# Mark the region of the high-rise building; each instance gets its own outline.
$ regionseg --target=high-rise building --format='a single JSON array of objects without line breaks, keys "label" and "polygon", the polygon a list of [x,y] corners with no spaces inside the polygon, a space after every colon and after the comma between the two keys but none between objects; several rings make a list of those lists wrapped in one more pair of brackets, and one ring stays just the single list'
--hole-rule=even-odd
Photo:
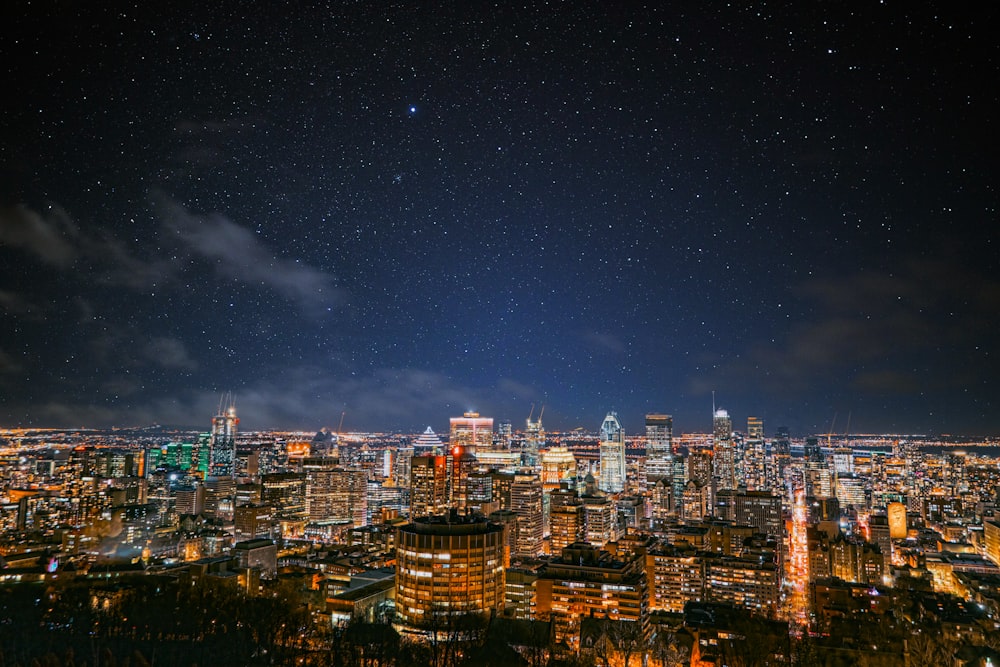
[{"label": "high-rise building", "polygon": [[551,553],[556,554],[560,553],[563,548],[581,540],[583,534],[584,522],[583,506],[574,490],[566,488],[551,492],[550,499],[550,541]]},{"label": "high-rise building", "polygon": [[217,415],[212,420],[212,428],[210,444],[209,476],[234,476],[236,460],[236,432],[239,421],[236,415],[236,408],[230,397],[230,403],[227,407],[220,403],[220,408]]},{"label": "high-rise building", "polygon": [[626,470],[625,461],[625,436],[624,431],[616,413],[612,411],[607,414],[600,428],[600,463],[599,488],[606,493],[619,493],[624,491]]},{"label": "high-rise building", "polygon": [[444,446],[442,442],[429,425],[424,432],[413,442],[413,449],[414,455],[419,456],[441,453]]},{"label": "high-rise building", "polygon": [[713,474],[718,479],[718,489],[733,489],[737,488],[735,451],[732,439],[732,422],[727,410],[719,409],[714,412],[713,423],[713,461],[714,467]]},{"label": "high-rise building", "polygon": [[646,437],[646,474],[648,482],[651,483],[670,476],[672,472],[673,453],[672,448],[672,416],[663,414],[647,414],[645,419]]},{"label": "high-rise building", "polygon": [[397,617],[404,625],[432,632],[453,628],[449,619],[474,614],[490,614],[502,610],[505,600],[504,553],[504,527],[478,517],[453,514],[448,516],[422,517],[400,528],[396,540],[396,560],[395,605]]},{"label": "high-rise building", "polygon": [[526,456],[528,465],[533,465],[537,460],[539,450],[545,446],[545,433],[542,424],[542,416],[544,412],[544,405],[536,420],[532,419],[533,411],[526,420],[526,424],[524,446],[524,452]]},{"label": "high-rise building", "polygon": [[436,456],[414,456],[411,461],[410,506],[410,514],[411,518],[440,514],[447,510],[448,502],[448,458],[442,455]]},{"label": "high-rise building", "polygon": [[493,433],[493,418],[481,417],[478,412],[465,412],[462,417],[454,417],[450,419],[450,428],[449,447],[454,455],[456,451],[456,447],[460,447],[469,453],[475,455],[477,448],[490,449],[492,445]]},{"label": "high-rise building", "polygon": [[552,620],[554,627],[554,642],[558,644],[564,642],[574,651],[579,649],[581,641],[581,620],[588,617],[605,618],[639,624],[641,637],[648,638],[649,603],[648,579],[644,570],[645,557],[638,553],[621,560],[592,545],[579,543],[564,548],[560,557],[554,558],[541,569],[536,583],[536,617],[541,620]]},{"label": "high-rise building", "polygon": [[764,428],[762,419],[751,416],[748,420],[747,436],[744,445],[742,472],[742,484],[752,491],[764,490],[770,488],[768,484],[766,447],[764,435]]},{"label": "high-rise building", "polygon": [[516,474],[510,490],[511,498],[511,510],[517,517],[517,532],[513,543],[512,558],[535,558],[542,554],[543,530],[543,518],[542,485],[538,476],[533,474]]}]

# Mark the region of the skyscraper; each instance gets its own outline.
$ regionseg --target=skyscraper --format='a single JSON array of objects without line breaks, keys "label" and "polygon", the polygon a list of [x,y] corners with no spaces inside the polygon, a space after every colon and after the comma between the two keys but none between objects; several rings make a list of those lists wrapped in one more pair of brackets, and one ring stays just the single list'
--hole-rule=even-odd
[{"label": "skyscraper", "polygon": [[474,456],[478,447],[489,450],[492,446],[493,432],[493,418],[481,417],[478,412],[465,412],[462,417],[454,417],[450,419],[450,434],[449,445],[453,454],[457,454],[456,447],[460,447]]},{"label": "skyscraper", "polygon": [[448,502],[448,458],[440,454],[439,456],[414,456],[411,462],[410,509],[410,519],[424,516],[441,514],[447,510]]},{"label": "skyscraper", "polygon": [[542,424],[542,416],[544,413],[544,405],[538,416],[537,420],[532,420],[533,412],[533,405],[532,412],[526,420],[526,424],[524,446],[525,463],[528,465],[533,465],[537,462],[539,450],[545,445],[545,436]]},{"label": "skyscraper", "polygon": [[[217,477],[226,476],[232,477],[235,473],[236,453],[236,431],[239,420],[236,415],[235,404],[231,395],[227,395],[220,403],[218,414],[212,419],[212,429],[210,443],[210,452],[209,475]],[[226,403],[230,403],[227,408]]]},{"label": "skyscraper", "polygon": [[672,449],[672,416],[663,414],[647,414],[645,419],[646,433],[646,470],[647,480],[652,483],[671,474],[673,454]]},{"label": "skyscraper", "polygon": [[719,409],[714,412],[713,424],[714,476],[718,479],[719,489],[737,489],[735,452],[732,440],[732,422],[727,411],[723,409]]},{"label": "skyscraper", "polygon": [[763,490],[768,488],[767,473],[767,460],[765,446],[763,420],[752,416],[748,418],[747,436],[744,446],[742,474],[742,483],[750,490]]},{"label": "skyscraper", "polygon": [[543,537],[543,500],[541,479],[535,474],[516,474],[511,487],[511,510],[517,517],[516,525],[517,529],[513,542],[512,556],[520,558],[535,558],[541,554]]},{"label": "skyscraper", "polygon": [[599,488],[607,493],[618,493],[624,491],[625,477],[625,440],[624,431],[618,419],[617,413],[613,411],[607,414],[600,428],[600,478]]}]

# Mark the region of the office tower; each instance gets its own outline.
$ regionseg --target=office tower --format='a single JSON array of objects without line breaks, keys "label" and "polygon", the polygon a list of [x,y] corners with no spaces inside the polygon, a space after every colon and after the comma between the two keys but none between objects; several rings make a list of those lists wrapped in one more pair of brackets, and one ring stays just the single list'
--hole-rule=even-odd
[{"label": "office tower", "polygon": [[750,491],[742,490],[720,490],[716,497],[716,516],[721,519],[729,520],[738,525],[752,526],[757,532],[781,539],[784,533],[784,518],[782,512],[782,497],[765,491]]},{"label": "office tower", "polygon": [[767,477],[767,460],[765,445],[763,421],[759,418],[750,416],[748,422],[747,437],[744,444],[742,483],[750,490],[764,490],[769,488]]},{"label": "office tower", "polygon": [[512,558],[535,558],[542,554],[543,530],[543,498],[541,481],[537,475],[517,473],[510,489],[511,504],[510,509],[517,517],[517,531],[513,543]]},{"label": "office tower", "polygon": [[178,486],[174,491],[176,512],[180,515],[199,515],[204,513],[205,509],[205,490],[202,484],[199,483],[195,485],[185,486]]},{"label": "office tower", "polygon": [[533,405],[531,412],[526,420],[526,424],[524,446],[524,453],[526,457],[525,465],[534,465],[537,460],[538,454],[545,444],[545,435],[542,423],[542,416],[544,412],[544,405],[542,408],[536,420],[532,419],[534,407]]},{"label": "office tower", "polygon": [[563,548],[581,540],[585,521],[583,513],[583,506],[575,491],[571,489],[565,488],[550,493],[550,545],[551,553],[556,554],[560,553]]},{"label": "office tower", "polygon": [[670,476],[672,471],[673,454],[672,447],[672,416],[661,414],[647,414],[645,419],[646,437],[646,476],[648,483],[652,484],[656,481]]},{"label": "office tower", "polygon": [[504,556],[504,527],[478,517],[453,514],[449,517],[422,517],[400,528],[396,540],[395,607],[398,621],[412,628],[433,631],[453,628],[450,619],[475,614],[492,614],[503,609],[505,597]]},{"label": "office tower", "polygon": [[450,465],[449,480],[449,507],[461,510],[466,508],[468,496],[468,480],[476,465],[476,458],[465,446],[454,446],[451,451],[452,453],[447,457]]},{"label": "office tower", "polygon": [[495,441],[496,446],[502,450],[510,450],[512,446],[513,436],[513,430],[511,422],[508,419],[497,423],[497,431]]},{"label": "office tower", "polygon": [[274,507],[276,514],[279,518],[292,519],[296,518],[303,519],[307,516],[306,511],[306,477],[304,473],[269,473],[261,476],[262,494],[261,492],[262,501]]},{"label": "office tower", "polygon": [[[210,450],[209,475],[218,477],[225,476],[231,477],[235,475],[236,454],[236,432],[239,421],[236,415],[236,410],[231,395],[228,400],[220,403],[218,414],[212,420],[212,427],[210,443]],[[228,407],[224,406],[225,402],[229,403]]]},{"label": "office tower", "polygon": [[450,419],[450,426],[449,447],[453,455],[457,453],[456,446],[461,448],[474,456],[477,448],[490,449],[492,445],[493,433],[493,418],[481,417],[478,412],[465,412],[462,417],[454,417]]},{"label": "office tower", "polygon": [[841,506],[845,508],[852,507],[856,510],[860,511],[864,511],[868,509],[868,505],[866,489],[867,480],[863,477],[852,474],[844,474],[837,477],[835,494]]},{"label": "office tower", "polygon": [[500,509],[500,503],[494,499],[493,486],[493,476],[488,473],[474,473],[469,476],[467,483],[466,500],[467,509],[487,516],[493,512]]},{"label": "office tower", "polygon": [[619,421],[616,413],[612,411],[608,413],[600,428],[600,478],[599,488],[606,493],[618,493],[624,491],[625,479],[625,440],[624,431]]},{"label": "office tower", "polygon": [[785,469],[791,461],[791,441],[789,428],[785,426],[779,426],[776,432],[775,437],[771,444],[770,453],[770,463],[767,467],[768,488],[773,490],[781,488],[784,483],[785,475]]},{"label": "office tower", "polygon": [[640,637],[648,639],[649,603],[648,579],[644,570],[645,557],[637,553],[621,560],[593,545],[575,544],[563,549],[560,556],[551,560],[539,570],[539,577],[536,583],[536,617],[540,620],[554,622],[554,644],[565,644],[574,652],[580,648],[582,620],[586,618],[605,618],[639,624]]},{"label": "office tower", "polygon": [[619,536],[618,523],[614,505],[607,497],[602,496],[596,497],[585,496],[581,498],[583,505],[584,529],[585,541],[594,546],[602,547],[609,542],[617,540]]},{"label": "office tower", "polygon": [[410,517],[414,518],[445,513],[448,506],[448,458],[442,455],[436,456],[414,456],[411,462],[410,504]]},{"label": "office tower", "polygon": [[413,446],[414,456],[423,456],[433,454],[441,454],[444,444],[429,425],[424,432],[413,442]]},{"label": "office tower", "polygon": [[711,480],[712,474],[712,455],[707,452],[693,452],[686,458],[686,481],[694,481],[700,486],[707,486]]},{"label": "office tower", "polygon": [[718,479],[718,489],[732,489],[737,488],[735,451],[732,439],[732,423],[727,410],[719,409],[714,412],[713,423],[713,475]]},{"label": "office tower", "polygon": [[777,612],[781,589],[781,571],[775,562],[763,561],[757,558],[744,558],[722,555],[706,555],[703,558],[705,570],[705,600],[745,608],[766,615],[771,616]]},{"label": "office tower", "polygon": [[238,506],[234,513],[234,537],[236,541],[252,540],[258,538],[267,538],[271,536],[273,520],[273,508],[268,505],[251,505]]},{"label": "office tower", "polygon": [[553,447],[542,452],[540,456],[542,486],[548,491],[553,491],[559,488],[562,481],[575,476],[576,472],[576,456],[565,447]]}]

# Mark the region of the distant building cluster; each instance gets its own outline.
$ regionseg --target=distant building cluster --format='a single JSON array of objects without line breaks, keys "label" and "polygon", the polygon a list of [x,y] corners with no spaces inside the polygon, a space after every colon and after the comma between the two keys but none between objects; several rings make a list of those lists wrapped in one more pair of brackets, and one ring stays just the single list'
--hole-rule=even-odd
[{"label": "distant building cluster", "polygon": [[230,580],[255,595],[290,569],[313,573],[323,602],[313,610],[319,623],[382,619],[415,636],[432,636],[471,614],[549,624],[553,646],[570,655],[593,649],[591,629],[597,619],[625,625],[648,643],[668,618],[703,618],[720,605],[816,632],[861,613],[884,613],[897,591],[957,597],[971,604],[952,619],[957,633],[985,632],[1000,615],[1000,469],[995,458],[911,438],[880,436],[793,436],[780,426],[769,438],[761,418],[748,417],[745,431],[736,430],[727,410],[715,409],[708,433],[675,435],[670,414],[648,414],[641,431],[630,437],[615,412],[609,412],[594,433],[546,433],[533,409],[522,431],[471,411],[451,419],[447,436],[429,428],[412,436],[348,433],[240,433],[234,403],[224,400],[207,433],[7,431],[0,459],[0,583],[119,572],[191,573]]}]

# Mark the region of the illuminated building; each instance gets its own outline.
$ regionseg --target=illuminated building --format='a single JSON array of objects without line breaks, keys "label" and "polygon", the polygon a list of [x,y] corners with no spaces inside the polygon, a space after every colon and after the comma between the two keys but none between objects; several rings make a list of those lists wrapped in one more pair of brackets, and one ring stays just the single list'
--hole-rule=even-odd
[{"label": "illuminated building", "polygon": [[237,558],[238,567],[259,570],[261,579],[274,579],[277,572],[277,547],[271,539],[257,539],[237,543],[233,547],[233,553]]},{"label": "illuminated building", "polygon": [[723,409],[719,409],[714,412],[713,421],[713,475],[718,479],[718,489],[733,489],[737,488],[735,451],[732,439],[732,422],[727,411]]},{"label": "illuminated building", "polygon": [[413,450],[415,456],[422,456],[441,453],[444,446],[442,442],[429,425],[424,432],[413,442]]},{"label": "illuminated building", "polygon": [[470,474],[467,481],[466,502],[467,509],[478,512],[486,516],[500,508],[499,502],[495,500],[493,492],[493,476],[487,473]]},{"label": "illuminated building", "polygon": [[[991,560],[994,564],[1000,565],[1000,519],[983,520],[984,532],[984,550],[985,556]],[[902,516],[905,522],[905,510]],[[890,522],[893,516],[890,513]]]},{"label": "illuminated building", "polygon": [[456,445],[451,448],[451,454],[447,457],[450,465],[449,482],[448,488],[450,492],[449,507],[461,510],[466,508],[468,496],[468,482],[476,463],[476,457],[465,445]]},{"label": "illuminated building", "polygon": [[177,513],[181,515],[199,515],[204,513],[205,509],[205,491],[203,485],[199,484],[191,486],[179,486],[174,490],[175,500],[175,505]]},{"label": "illuminated building", "polygon": [[306,506],[308,517],[311,522],[350,522],[356,527],[368,525],[368,495],[367,475],[363,470],[333,467],[323,469],[307,470],[306,475]]},{"label": "illuminated building", "polygon": [[526,426],[524,444],[524,451],[526,458],[526,465],[533,465],[536,463],[539,451],[545,444],[545,433],[542,424],[542,416],[544,412],[544,405],[536,420],[532,420],[534,406],[532,406],[532,412],[526,420]]},{"label": "illuminated building", "polygon": [[[888,503],[887,510],[890,532],[891,539],[904,539],[907,535],[907,510],[905,504],[898,502]],[[1000,556],[1000,542],[998,542],[998,556]],[[998,534],[998,540],[1000,540],[1000,534]]]},{"label": "illuminated building", "polygon": [[396,540],[396,569],[395,600],[397,619],[405,626],[433,631],[447,629],[449,617],[497,612],[502,611],[505,601],[504,550],[504,527],[479,517],[453,514],[448,516],[421,517],[400,528]]},{"label": "illuminated building", "polygon": [[285,519],[297,519],[306,517],[306,476],[302,473],[272,473],[261,476],[262,491],[261,495],[262,501],[274,507],[276,516]]},{"label": "illuminated building", "polygon": [[654,573],[654,584],[650,596],[650,609],[677,613],[682,613],[687,602],[704,600],[704,562],[694,548],[677,545],[660,545],[651,551]]},{"label": "illuminated building", "polygon": [[784,521],[782,513],[782,497],[764,491],[724,490],[718,492],[716,496],[716,516],[735,522],[736,524],[753,526],[758,532],[774,537],[781,538],[784,533]]},{"label": "illuminated building", "polygon": [[236,453],[236,432],[239,421],[236,415],[235,405],[230,402],[230,406],[224,407],[221,402],[218,414],[212,420],[212,427],[210,445],[209,475],[218,477],[235,475]]},{"label": "illuminated building", "polygon": [[742,466],[742,482],[747,489],[753,491],[768,489],[767,460],[765,445],[763,422],[759,417],[748,417],[747,436],[744,446],[744,452]]},{"label": "illuminated building", "polygon": [[565,447],[554,447],[541,452],[541,478],[543,486],[547,491],[558,489],[562,480],[575,475],[576,467],[576,456]]},{"label": "illuminated building", "polygon": [[574,651],[579,648],[581,619],[592,617],[640,623],[645,637],[648,632],[649,594],[646,575],[643,569],[643,557],[638,554],[619,560],[595,546],[580,543],[564,548],[560,556],[549,561],[540,571],[536,585],[536,617],[540,620],[552,620],[554,625],[554,643],[559,644],[564,642]]},{"label": "illuminated building", "polygon": [[704,558],[705,574],[705,599],[709,601],[721,602],[767,614],[777,612],[781,585],[781,572],[774,562],[762,562],[757,559],[710,555],[705,554]]},{"label": "illuminated building", "polygon": [[868,509],[868,504],[866,490],[866,486],[867,480],[852,473],[847,473],[837,476],[836,487],[836,496],[841,506],[845,508],[852,507],[856,510],[863,511]]},{"label": "illuminated building", "polygon": [[618,493],[624,491],[626,470],[625,459],[625,435],[616,413],[612,411],[608,413],[600,428],[600,463],[599,488],[606,493]]},{"label": "illuminated building", "polygon": [[584,535],[586,542],[600,548],[609,542],[617,539],[619,534],[617,518],[614,506],[607,497],[597,497],[583,496]]},{"label": "illuminated building", "polygon": [[697,481],[691,480],[686,485],[682,496],[681,511],[681,518],[687,521],[697,520],[701,520],[707,516],[709,512],[709,508],[713,505],[712,500],[711,485],[699,485]]},{"label": "illuminated building", "polygon": [[492,447],[493,431],[493,418],[482,417],[476,412],[465,412],[462,417],[454,417],[450,419],[450,426],[449,447],[454,452],[457,446],[475,456],[477,448],[489,449]]},{"label": "illuminated building", "polygon": [[650,493],[650,506],[652,525],[654,529],[660,529],[666,521],[676,514],[674,509],[678,503],[674,498],[672,490],[672,486],[667,479],[659,479],[653,483]]},{"label": "illuminated building", "polygon": [[585,523],[583,506],[574,491],[554,491],[551,495],[550,524],[550,544],[551,552],[557,554],[564,548],[581,540]]},{"label": "illuminated building", "polygon": [[875,544],[846,538],[842,535],[839,535],[829,543],[830,565],[830,575],[845,581],[877,585],[883,582],[885,563],[880,548]]},{"label": "illuminated building", "polygon": [[537,475],[520,473],[515,475],[511,488],[511,502],[510,509],[517,517],[517,532],[513,545],[512,558],[535,558],[542,554],[543,526],[542,485]]},{"label": "illuminated building", "polygon": [[442,455],[435,456],[414,456],[411,462],[410,505],[410,516],[413,518],[442,513],[447,510],[449,497],[448,480],[448,458]]},{"label": "illuminated building", "polygon": [[663,414],[647,414],[645,418],[646,440],[646,476],[649,483],[671,476],[673,467],[672,434],[672,416]]},{"label": "illuminated building", "polygon": [[686,459],[685,464],[686,472],[685,470],[686,481],[694,481],[700,486],[708,486],[712,478],[712,456],[710,452],[701,451],[703,452],[692,452]]},{"label": "illuminated building", "polygon": [[243,541],[270,537],[273,525],[272,519],[273,509],[268,505],[247,505],[236,507],[234,513],[234,536],[237,541]]}]

